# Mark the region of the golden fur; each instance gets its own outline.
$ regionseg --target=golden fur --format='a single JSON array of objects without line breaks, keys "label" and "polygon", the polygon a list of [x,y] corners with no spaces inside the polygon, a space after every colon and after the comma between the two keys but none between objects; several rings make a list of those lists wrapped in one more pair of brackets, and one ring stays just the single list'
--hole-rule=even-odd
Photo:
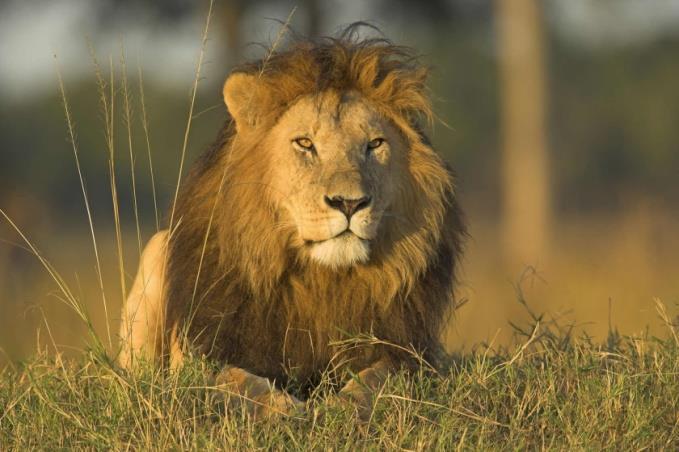
[{"label": "golden fur", "polygon": [[[152,345],[157,351],[146,355],[170,354],[171,347],[208,356],[219,361],[280,382],[291,379],[312,384],[339,351],[332,341],[366,332],[403,347],[414,347],[433,361],[441,352],[439,333],[452,303],[456,270],[465,229],[454,191],[452,173],[432,148],[419,123],[432,115],[425,87],[426,71],[407,49],[380,39],[359,40],[353,28],[335,38],[293,41],[285,49],[272,52],[268,58],[238,68],[227,80],[224,95],[231,117],[214,146],[197,162],[182,189],[176,211],[177,227],[169,241],[162,295],[162,326]],[[346,234],[307,239],[300,228],[304,205],[318,210],[314,231],[325,231],[341,217],[309,190],[328,190],[335,175],[349,172],[355,179],[342,179],[340,190],[375,196],[361,217],[368,239],[355,230],[351,218],[342,223]],[[286,124],[299,122],[297,114],[285,114],[296,108],[303,116],[317,110],[316,118],[335,118],[332,127],[321,120],[318,127],[330,130],[319,142],[317,159],[279,147],[288,142]],[[345,350],[339,359],[356,372],[387,360],[391,367],[403,362],[404,356],[394,347],[374,346]],[[349,154],[360,147],[361,130],[377,130],[388,138],[378,154]],[[317,184],[293,185],[319,166],[319,174],[330,175]],[[324,265],[311,250],[320,245],[338,265]],[[337,239],[341,238],[367,244],[365,256]],[[280,169],[289,164],[300,170],[286,183]],[[146,301],[139,297],[128,303],[127,318]],[[334,252],[336,248],[351,254],[348,259]],[[341,161],[331,169],[322,160]],[[141,350],[140,344],[130,344],[132,351]],[[356,118],[369,118],[370,127]],[[122,334],[134,336],[129,326]]]}]

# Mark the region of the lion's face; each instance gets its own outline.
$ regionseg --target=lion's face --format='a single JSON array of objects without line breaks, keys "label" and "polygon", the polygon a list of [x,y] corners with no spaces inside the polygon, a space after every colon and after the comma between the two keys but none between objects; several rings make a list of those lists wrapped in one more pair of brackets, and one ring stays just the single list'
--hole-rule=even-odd
[{"label": "lion's face", "polygon": [[369,261],[372,245],[380,233],[380,227],[393,201],[394,189],[399,183],[399,168],[404,160],[405,144],[397,129],[362,97],[356,93],[340,94],[328,92],[321,95],[303,97],[282,116],[263,142],[263,146],[271,153],[269,185],[285,219],[295,225],[300,251],[319,263],[332,267],[344,267]]}]

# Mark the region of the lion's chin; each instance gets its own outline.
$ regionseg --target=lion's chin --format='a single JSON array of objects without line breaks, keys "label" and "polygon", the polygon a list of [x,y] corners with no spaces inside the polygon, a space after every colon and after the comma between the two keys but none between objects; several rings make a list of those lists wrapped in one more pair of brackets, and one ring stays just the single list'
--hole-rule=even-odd
[{"label": "lion's chin", "polygon": [[352,266],[359,263],[364,263],[368,261],[370,256],[370,245],[368,241],[362,239],[350,232],[345,233],[325,241],[315,242],[311,244],[310,255],[312,259],[321,264],[329,267],[335,269]]}]

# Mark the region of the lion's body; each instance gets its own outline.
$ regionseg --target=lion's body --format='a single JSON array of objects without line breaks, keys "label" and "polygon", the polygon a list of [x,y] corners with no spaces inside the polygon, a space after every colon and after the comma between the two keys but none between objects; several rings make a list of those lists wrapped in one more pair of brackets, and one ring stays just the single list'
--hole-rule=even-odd
[{"label": "lion's body", "polygon": [[[198,194],[206,187],[205,179],[215,179],[222,166],[208,160],[214,157],[206,156],[206,161],[189,179],[178,206],[183,222],[171,244],[168,273],[168,317],[171,325],[191,318],[188,334],[197,350],[224,362],[242,367],[260,375],[281,380],[291,369],[298,378],[307,378],[325,369],[336,350],[329,346],[329,340],[346,338],[346,334],[373,333],[376,337],[404,346],[412,345],[429,352],[438,352],[438,332],[452,297],[453,267],[458,245],[452,233],[447,244],[438,249],[436,255],[428,257],[428,268],[419,276],[402,273],[408,269],[406,262],[376,261],[364,266],[332,270],[313,264],[302,266],[285,254],[272,253],[267,262],[265,254],[261,261],[247,262],[254,257],[245,244],[255,248],[265,247],[268,240],[287,240],[287,237],[271,237],[272,223],[252,212],[263,189],[259,185],[243,183],[239,187],[239,196],[227,205],[235,216],[243,215],[245,221],[240,231],[229,230],[234,235],[225,239],[226,244],[235,244],[231,249],[220,248],[215,237],[219,232],[216,227],[203,253],[203,245],[214,199]],[[376,356],[367,356],[352,363],[358,370],[375,360]],[[450,210],[448,221],[453,222],[457,213]],[[194,296],[194,281],[198,278],[198,290]],[[266,280],[273,273],[278,277],[273,281]],[[245,271],[241,268],[244,263],[251,267]],[[192,299],[196,307],[190,315]],[[253,276],[258,284],[253,287]]]},{"label": "lion's body", "polygon": [[[452,175],[417,126],[417,117],[430,112],[424,91],[424,71],[407,60],[405,51],[381,41],[355,41],[346,37],[314,43],[304,42],[243,69],[227,80],[224,96],[232,116],[214,146],[199,161],[183,185],[176,208],[176,230],[169,241],[161,286],[153,288],[161,294],[150,301],[137,294],[128,301],[127,318],[144,303],[155,303],[148,312],[162,312],[160,335],[140,334],[157,348],[153,355],[190,350],[270,379],[313,381],[318,374],[341,361],[357,371],[385,359],[398,363],[401,358],[398,347],[376,346],[340,349],[332,342],[365,333],[401,347],[414,348],[433,358],[440,352],[439,332],[451,306],[464,226],[454,193]],[[357,210],[340,215],[335,199],[365,199]],[[294,137],[298,129],[315,141],[313,149]],[[378,135],[374,151],[364,145]]]}]

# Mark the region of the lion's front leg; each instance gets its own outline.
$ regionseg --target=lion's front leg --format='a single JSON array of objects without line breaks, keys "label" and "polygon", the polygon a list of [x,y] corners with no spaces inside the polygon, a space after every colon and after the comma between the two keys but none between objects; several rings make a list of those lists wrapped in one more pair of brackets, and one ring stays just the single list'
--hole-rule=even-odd
[{"label": "lion's front leg", "polygon": [[250,415],[257,419],[261,419],[279,415],[289,415],[304,408],[305,404],[285,391],[279,390],[266,378],[255,375],[243,369],[232,366],[226,366],[215,378],[215,385],[227,392],[229,407],[244,406]]},{"label": "lion's front leg", "polygon": [[137,274],[127,299],[123,307],[120,329],[120,352],[118,360],[122,367],[130,369],[140,360],[147,360],[151,361],[158,357],[163,335],[165,303],[165,271],[167,255],[167,231],[163,230],[155,234],[149,241],[142,253]]},{"label": "lion's front leg", "polygon": [[393,369],[393,363],[388,359],[383,359],[378,361],[369,367],[359,372],[339,391],[338,396],[343,402],[347,402],[353,405],[357,412],[359,419],[367,421],[372,413],[375,395],[384,384],[388,376]]}]

